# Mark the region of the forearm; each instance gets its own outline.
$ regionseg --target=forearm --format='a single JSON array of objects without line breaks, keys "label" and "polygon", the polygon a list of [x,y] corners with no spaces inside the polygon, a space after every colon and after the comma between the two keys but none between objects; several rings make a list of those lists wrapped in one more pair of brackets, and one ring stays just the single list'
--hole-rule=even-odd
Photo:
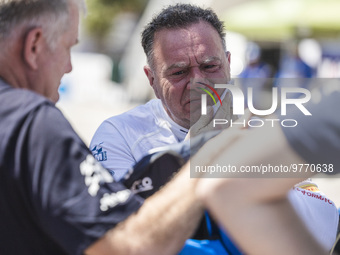
[{"label": "forearm", "polygon": [[287,199],[284,199],[266,203],[244,204],[237,209],[225,214],[216,215],[219,219],[224,218],[224,226],[226,226],[228,233],[232,233],[233,240],[240,246],[245,254],[259,255],[274,254],[279,255],[294,254],[322,255],[327,253],[315,240],[308,231],[303,223],[298,217]]},{"label": "forearm", "polygon": [[175,254],[183,247],[185,240],[193,234],[203,213],[202,205],[197,201],[194,190],[196,181],[190,178],[188,169],[184,169],[167,185],[153,196],[149,198],[136,214],[131,216],[125,221],[109,232],[100,240],[88,249],[86,254],[90,255],[95,254],[146,254],[150,255],[155,254]]}]

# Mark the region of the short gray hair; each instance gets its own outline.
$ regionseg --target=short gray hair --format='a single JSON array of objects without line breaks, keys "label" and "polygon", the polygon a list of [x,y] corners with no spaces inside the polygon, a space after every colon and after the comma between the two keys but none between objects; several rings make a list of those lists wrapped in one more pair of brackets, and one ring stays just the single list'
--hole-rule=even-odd
[{"label": "short gray hair", "polygon": [[46,39],[51,48],[57,42],[56,38],[67,29],[67,22],[69,19],[69,8],[71,3],[77,4],[81,9],[85,10],[85,3],[81,0],[0,0],[0,41],[2,41],[9,37],[14,33],[15,33],[20,26],[27,30],[36,27],[42,27],[44,30],[46,35]]},{"label": "short gray hair", "polygon": [[158,14],[147,24],[142,33],[142,40],[141,40],[144,51],[147,57],[148,64],[152,66],[153,64],[153,51],[154,37],[155,33],[163,29],[169,29],[184,28],[201,21],[207,22],[209,24],[216,30],[220,37],[223,48],[226,49],[225,32],[224,23],[221,21],[213,10],[208,8],[206,9],[193,5],[189,4],[178,4],[174,5],[171,5],[165,8]]}]

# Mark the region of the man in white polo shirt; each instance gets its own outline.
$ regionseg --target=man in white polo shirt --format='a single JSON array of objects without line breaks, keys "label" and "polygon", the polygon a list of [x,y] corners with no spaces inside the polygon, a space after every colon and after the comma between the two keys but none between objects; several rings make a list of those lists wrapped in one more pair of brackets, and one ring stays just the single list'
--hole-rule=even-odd
[{"label": "man in white polo shirt", "polygon": [[[186,4],[178,4],[166,8],[148,24],[142,34],[142,44],[147,57],[148,65],[144,66],[144,70],[157,98],[118,116],[111,117],[103,122],[94,135],[90,147],[94,155],[107,169],[111,170],[115,179],[120,179],[122,175],[152,149],[183,141],[187,134],[190,127],[190,121],[194,122],[200,117],[200,111],[189,113],[195,107],[200,109],[200,97],[191,95],[195,89],[192,80],[204,83],[210,83],[217,80],[222,83],[228,83],[230,79],[230,53],[226,51],[225,34],[223,24],[212,10]],[[230,99],[226,96],[219,111],[226,120],[231,118]],[[216,91],[221,94],[221,90]]]}]

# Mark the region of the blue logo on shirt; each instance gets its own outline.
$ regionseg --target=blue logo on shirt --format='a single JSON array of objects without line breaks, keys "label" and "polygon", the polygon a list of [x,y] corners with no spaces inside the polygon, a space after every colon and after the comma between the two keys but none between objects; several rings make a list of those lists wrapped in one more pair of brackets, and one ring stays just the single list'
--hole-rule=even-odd
[{"label": "blue logo on shirt", "polygon": [[96,159],[96,160],[101,161],[106,161],[107,159],[107,152],[102,150],[104,149],[101,146],[102,143],[99,144],[94,146],[91,150],[93,155]]}]

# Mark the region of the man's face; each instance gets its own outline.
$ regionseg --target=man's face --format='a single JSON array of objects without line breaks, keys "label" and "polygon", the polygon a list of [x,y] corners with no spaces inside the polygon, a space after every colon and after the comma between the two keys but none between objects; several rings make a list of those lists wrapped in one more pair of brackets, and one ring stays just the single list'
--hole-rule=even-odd
[{"label": "man's face", "polygon": [[77,7],[72,6],[70,12],[70,17],[67,30],[61,35],[56,43],[56,48],[51,48],[46,42],[46,49],[45,53],[41,55],[40,70],[40,83],[42,87],[42,94],[53,102],[57,102],[59,98],[58,90],[62,76],[66,73],[68,73],[72,71],[71,57],[70,52],[71,48],[78,42],[79,11]]},{"label": "man's face", "polygon": [[[189,128],[190,126],[190,108],[197,108],[196,115],[191,117],[197,120],[199,118],[201,98],[197,91],[198,86],[197,81],[213,85],[212,82],[216,81],[227,83],[230,79],[230,55],[226,52],[222,45],[221,39],[218,33],[210,24],[201,21],[185,28],[173,29],[164,29],[156,33],[154,38],[153,71],[145,66],[145,71],[157,97],[161,100],[169,116],[177,123],[185,128]],[[220,95],[222,91],[218,91]]]}]

